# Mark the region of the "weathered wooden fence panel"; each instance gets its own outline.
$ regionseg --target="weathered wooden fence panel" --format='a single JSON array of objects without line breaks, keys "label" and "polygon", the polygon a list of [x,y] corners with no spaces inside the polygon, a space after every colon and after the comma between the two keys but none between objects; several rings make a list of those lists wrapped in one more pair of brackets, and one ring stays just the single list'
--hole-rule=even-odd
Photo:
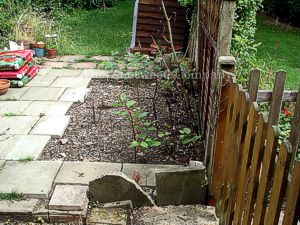
[{"label": "weathered wooden fence panel", "polygon": [[283,102],[287,96],[284,91],[284,86],[286,77],[286,73],[282,71],[277,72],[273,91],[270,97],[269,112],[260,113],[257,101],[262,92],[258,91],[260,72],[256,70],[251,72],[249,91],[243,89],[236,82],[233,74],[223,71],[224,83],[221,96],[222,105],[226,110],[221,112],[225,118],[218,123],[223,128],[218,130],[216,141],[220,136],[223,141],[223,145],[215,147],[214,158],[218,161],[220,168],[211,172],[222,173],[217,176],[213,175],[213,182],[216,187],[217,193],[215,196],[217,200],[217,214],[220,218],[221,224],[250,225],[270,224],[274,225],[279,223],[280,215],[283,215],[283,224],[295,224],[300,217],[299,212],[300,164],[298,160],[295,161],[296,154],[299,149],[299,145],[300,133],[299,129],[300,107],[300,95],[296,93],[296,101],[292,124],[291,137],[279,146],[279,137],[278,124]]}]

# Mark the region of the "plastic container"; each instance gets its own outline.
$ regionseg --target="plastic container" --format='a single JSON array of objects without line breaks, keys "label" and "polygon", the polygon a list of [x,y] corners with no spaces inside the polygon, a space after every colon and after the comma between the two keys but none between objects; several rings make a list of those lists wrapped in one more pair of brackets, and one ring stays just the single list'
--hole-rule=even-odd
[{"label": "plastic container", "polygon": [[41,58],[45,57],[45,52],[46,54],[45,48],[34,48],[35,55],[36,57]]}]

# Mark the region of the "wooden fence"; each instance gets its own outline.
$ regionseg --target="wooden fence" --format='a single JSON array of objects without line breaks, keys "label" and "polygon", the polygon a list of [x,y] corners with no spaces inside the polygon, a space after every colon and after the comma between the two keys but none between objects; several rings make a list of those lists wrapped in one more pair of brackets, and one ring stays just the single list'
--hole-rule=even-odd
[{"label": "wooden fence", "polygon": [[[217,202],[217,213],[222,224],[248,225],[279,224],[279,216],[284,214],[282,224],[287,225],[296,224],[300,216],[299,190],[300,184],[300,161],[295,156],[299,149],[300,127],[300,95],[294,92],[284,92],[284,86],[286,75],[285,71],[277,72],[273,92],[262,92],[258,91],[260,76],[259,71],[255,70],[251,72],[248,90],[244,90],[236,82],[233,74],[224,71],[224,80],[222,88],[220,114],[217,134],[212,175],[212,191],[215,195]],[[292,127],[289,139],[280,145],[278,144],[279,137],[278,122],[282,107],[282,103],[288,101],[296,101],[292,122]],[[260,112],[258,100],[269,102],[269,112]]]}]

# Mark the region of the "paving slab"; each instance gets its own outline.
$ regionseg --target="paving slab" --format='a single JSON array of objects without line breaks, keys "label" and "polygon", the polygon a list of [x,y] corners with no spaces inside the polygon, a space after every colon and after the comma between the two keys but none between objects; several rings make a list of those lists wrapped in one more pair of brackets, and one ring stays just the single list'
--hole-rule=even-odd
[{"label": "paving slab", "polygon": [[58,60],[58,61],[67,62],[74,62],[85,59],[86,57],[83,55],[63,55],[65,56],[61,56]]},{"label": "paving slab", "polygon": [[88,87],[91,80],[90,78],[86,78],[72,77],[58,77],[51,86],[52,87],[58,87],[75,88],[84,88]]},{"label": "paving slab", "polygon": [[112,61],[114,58],[111,56],[94,56],[90,59],[94,60],[99,61]]},{"label": "paving slab", "polygon": [[65,102],[61,101],[57,102],[49,101],[33,101],[26,109],[22,114],[25,115],[41,115],[52,116],[61,115],[61,116],[65,115],[71,106],[72,104],[72,102]]},{"label": "paving slab", "polygon": [[116,172],[120,172],[121,170],[122,164],[118,163],[113,163],[91,162],[64,162],[54,182],[54,183],[59,184],[75,184],[88,185],[90,181],[94,180],[99,177],[100,177],[106,173]]},{"label": "paving slab", "polygon": [[133,164],[125,163],[124,165],[123,163],[123,168],[122,172],[130,178],[132,179],[136,175],[140,177],[139,185],[143,186],[154,187],[156,186],[155,172],[156,170],[169,169],[174,169],[181,168],[181,166],[177,165],[167,165],[147,164]]},{"label": "paving slab", "polygon": [[60,138],[62,137],[67,126],[70,120],[70,116],[43,116],[34,127],[30,133],[30,134],[41,135],[49,135],[54,138]]},{"label": "paving slab", "polygon": [[50,68],[43,68],[39,70],[38,75],[39,76],[43,76],[49,73],[52,69]]},{"label": "paving slab", "polygon": [[18,160],[27,159],[29,158],[34,160],[38,159],[46,145],[47,145],[51,138],[50,136],[32,135],[26,135],[24,136],[20,136],[20,137],[12,148],[9,152],[4,158],[8,160]]},{"label": "paving slab", "polygon": [[37,116],[13,116],[11,117],[0,117],[0,122],[1,126],[0,127],[0,134],[4,133],[5,134],[14,134],[25,135],[29,133],[29,132],[39,119],[39,117]]},{"label": "paving slab", "polygon": [[9,193],[14,192],[25,194],[23,195],[27,197],[38,198],[48,198],[49,194],[51,190],[53,181],[62,163],[61,161],[32,161],[28,162],[12,161],[6,161],[5,165],[2,170],[0,174],[0,192],[5,193]]},{"label": "paving slab", "polygon": [[6,115],[10,114],[19,115],[31,104],[31,101],[0,101],[0,115]]},{"label": "paving slab", "polygon": [[44,65],[43,64],[43,68],[64,68],[69,67],[71,63],[67,62],[60,62],[46,61]]},{"label": "paving slab", "polygon": [[60,97],[59,101],[72,102],[84,102],[86,96],[90,91],[90,89],[88,88],[67,88],[63,95]]},{"label": "paving slab", "polygon": [[37,76],[32,79],[26,86],[33,87],[50,87],[50,86],[57,78],[57,76],[53,76],[51,75],[50,77],[49,73],[50,74],[49,72],[47,75],[41,76]]},{"label": "paving slab", "polygon": [[64,88],[50,87],[30,87],[30,89],[19,99],[22,100],[43,101],[57,101],[63,93],[65,90]]},{"label": "paving slab", "polygon": [[97,67],[97,63],[93,62],[80,62],[72,64],[72,68],[77,69],[86,69],[95,68]]},{"label": "paving slab", "polygon": [[79,77],[88,78],[101,79],[108,78],[112,77],[110,76],[110,72],[105,70],[91,69],[86,69],[84,70],[83,70],[81,74],[80,73]]},{"label": "paving slab", "polygon": [[25,93],[28,91],[29,87],[25,87],[21,88],[9,88],[8,92],[4,95],[0,96],[0,101],[4,101],[11,100],[15,101],[20,99],[24,94]]},{"label": "paving slab", "polygon": [[50,73],[48,75],[56,77],[78,77],[81,72],[82,72],[81,70],[67,69],[52,69]]},{"label": "paving slab", "polygon": [[53,193],[50,200],[49,205],[49,209],[52,210],[74,211],[78,211],[86,209],[85,208],[86,202],[88,202],[87,194],[88,188],[87,186],[77,185],[56,185]]},{"label": "paving slab", "polygon": [[0,137],[0,159],[3,160],[6,158],[7,154],[9,154],[11,150],[15,145],[18,140],[19,140],[21,136],[17,135],[3,135],[1,136]]},{"label": "paving slab", "polygon": [[23,222],[32,220],[33,218],[33,212],[34,208],[38,202],[38,200],[36,199],[25,199],[27,200],[17,201],[0,201],[0,221],[14,220]]}]

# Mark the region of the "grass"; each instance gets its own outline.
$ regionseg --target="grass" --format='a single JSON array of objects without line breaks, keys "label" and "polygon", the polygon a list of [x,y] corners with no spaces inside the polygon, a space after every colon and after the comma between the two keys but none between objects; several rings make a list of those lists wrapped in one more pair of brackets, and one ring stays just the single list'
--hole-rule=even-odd
[{"label": "grass", "polygon": [[300,83],[300,29],[292,28],[282,24],[276,25],[275,20],[268,17],[262,15],[258,15],[257,25],[257,29],[256,38],[257,42],[261,42],[261,46],[259,46],[257,55],[258,59],[265,61],[273,60],[277,70],[281,69],[286,70],[288,74],[287,78],[286,89],[298,90]]},{"label": "grass", "polygon": [[10,192],[12,193],[0,193],[0,201],[6,201],[4,200],[10,201],[14,201],[12,200],[19,201],[24,199],[24,198],[23,194],[15,192]]},{"label": "grass", "polygon": [[88,56],[99,55],[111,55],[112,52],[124,52],[129,47],[131,39],[133,15],[134,1],[130,0],[125,0],[114,3],[113,7],[104,12],[99,9],[87,11],[88,10],[76,10],[66,16],[62,25],[70,30],[73,40],[68,45],[64,47],[63,52],[66,54],[80,54]]}]

